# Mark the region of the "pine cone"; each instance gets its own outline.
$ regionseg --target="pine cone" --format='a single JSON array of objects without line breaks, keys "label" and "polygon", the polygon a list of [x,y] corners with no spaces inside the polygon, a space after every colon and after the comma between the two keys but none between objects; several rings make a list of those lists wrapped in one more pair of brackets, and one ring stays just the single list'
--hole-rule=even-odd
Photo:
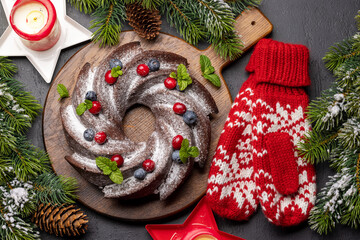
[{"label": "pine cone", "polygon": [[143,8],[138,2],[133,4],[128,4],[126,8],[127,20],[129,21],[129,25],[132,26],[139,36],[148,40],[151,40],[158,36],[161,28],[161,17],[158,10],[150,10]]},{"label": "pine cone", "polygon": [[65,206],[64,205],[58,206],[52,206],[50,203],[46,205],[40,204],[32,219],[32,223],[33,222],[42,230],[51,234],[55,234],[57,236],[76,236],[82,234],[84,234],[87,229],[88,225],[87,226],[88,221],[87,216],[78,208],[73,205],[69,205]]}]

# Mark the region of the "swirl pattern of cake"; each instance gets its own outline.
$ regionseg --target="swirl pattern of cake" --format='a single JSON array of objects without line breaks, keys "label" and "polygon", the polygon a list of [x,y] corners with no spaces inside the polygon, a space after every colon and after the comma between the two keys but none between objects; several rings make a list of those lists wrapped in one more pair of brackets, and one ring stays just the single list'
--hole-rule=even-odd
[{"label": "swirl pattern of cake", "polygon": [[[174,53],[152,50],[143,50],[138,42],[132,42],[118,47],[104,59],[99,66],[92,66],[88,63],[84,64],[78,76],[75,88],[71,95],[71,99],[61,106],[61,115],[64,131],[69,145],[73,153],[65,158],[86,180],[100,187],[107,198],[117,198],[128,199],[139,198],[153,194],[158,194],[161,200],[165,199],[179,187],[191,172],[195,161],[201,168],[206,163],[211,137],[210,115],[218,112],[215,101],[205,87],[192,77],[193,83],[183,91],[168,89],[163,82],[173,72],[177,72],[177,67],[181,64],[188,66],[186,59]],[[155,129],[146,142],[137,143],[130,140],[124,133],[123,120],[127,110],[136,103],[149,107],[155,117]],[[100,156],[110,158],[115,155],[121,155],[124,161],[120,168],[124,179],[121,184],[114,183],[98,168],[95,159]],[[178,135],[189,140],[189,145],[198,147],[199,153],[198,157],[191,158],[185,163],[174,161],[173,137]],[[94,97],[101,105],[101,110],[97,115],[86,110],[80,117],[75,109],[88,98],[88,93],[96,93]],[[114,58],[121,61],[123,75],[119,77],[115,83],[109,84],[104,78],[106,72],[110,69],[109,64]],[[193,125],[185,122],[183,115],[174,113],[174,103],[183,103],[188,111],[195,113],[196,121]],[[156,70],[150,71],[145,77],[139,74],[138,65],[145,64],[154,59],[160,64]],[[107,140],[101,145],[94,139],[93,133],[104,132]],[[146,159],[150,159],[153,164],[151,171],[140,171]]]}]

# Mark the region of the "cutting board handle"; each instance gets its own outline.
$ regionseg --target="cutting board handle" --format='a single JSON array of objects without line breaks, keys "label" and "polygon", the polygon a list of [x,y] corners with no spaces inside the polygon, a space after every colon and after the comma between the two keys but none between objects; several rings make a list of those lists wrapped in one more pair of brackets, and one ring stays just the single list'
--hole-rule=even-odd
[{"label": "cutting board handle", "polygon": [[[264,16],[262,12],[256,8],[250,10],[246,10],[240,15],[235,19],[235,31],[239,34],[244,46],[242,49],[244,52],[257,43],[261,39],[268,35],[273,29],[273,25],[266,16]],[[216,70],[220,71],[227,65],[232,61],[226,59],[222,59],[215,51],[210,45],[208,48],[202,51],[202,53],[212,59],[212,64]]]}]

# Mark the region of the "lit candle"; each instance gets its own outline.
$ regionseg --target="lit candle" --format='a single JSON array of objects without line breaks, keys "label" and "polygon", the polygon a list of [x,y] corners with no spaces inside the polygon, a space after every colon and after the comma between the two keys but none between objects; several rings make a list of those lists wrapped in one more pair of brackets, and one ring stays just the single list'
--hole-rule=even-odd
[{"label": "lit candle", "polygon": [[10,14],[10,23],[13,29],[19,36],[24,45],[33,50],[38,51],[43,51],[49,49],[56,44],[59,39],[61,31],[59,23],[57,19],[56,11],[53,5],[50,0],[17,0],[14,5]]}]

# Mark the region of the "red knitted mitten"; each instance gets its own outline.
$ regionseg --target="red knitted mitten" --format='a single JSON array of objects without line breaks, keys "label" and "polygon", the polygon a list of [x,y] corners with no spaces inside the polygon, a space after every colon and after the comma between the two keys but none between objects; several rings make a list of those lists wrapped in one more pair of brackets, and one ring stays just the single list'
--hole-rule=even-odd
[{"label": "red knitted mitten", "polygon": [[308,74],[308,62],[309,54],[306,46],[280,43],[269,39],[263,39],[257,45],[251,58],[252,65],[247,66],[247,70],[254,73],[254,79],[257,83],[254,91],[252,127],[252,139],[255,180],[258,194],[263,211],[269,221],[277,225],[286,226],[296,225],[307,219],[309,213],[315,202],[316,194],[315,170],[313,166],[299,157],[295,147],[305,133],[310,130],[310,124],[306,119],[305,111],[308,105],[308,96],[302,87],[310,85],[310,80]]},{"label": "red knitted mitten", "polygon": [[258,198],[256,194],[252,157],[252,148],[250,144],[251,140],[251,119],[252,121],[251,109],[254,85],[251,75],[248,80],[243,84],[233,104],[221,135],[218,144],[211,166],[208,181],[207,198],[213,210],[220,216],[235,220],[246,220],[256,210],[258,203]]}]

